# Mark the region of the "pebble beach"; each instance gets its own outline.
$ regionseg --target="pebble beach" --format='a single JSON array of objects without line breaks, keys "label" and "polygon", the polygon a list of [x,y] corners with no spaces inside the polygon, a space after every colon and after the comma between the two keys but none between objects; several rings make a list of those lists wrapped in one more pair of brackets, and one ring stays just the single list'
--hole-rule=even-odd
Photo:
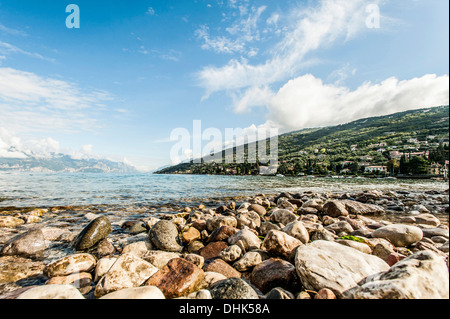
[{"label": "pebble beach", "polygon": [[275,194],[240,195],[182,206],[169,204],[152,207],[143,205],[95,205],[21,208],[0,208],[0,299],[279,299],[449,299],[449,190],[406,191],[370,190],[348,193],[307,191],[296,193],[283,192]]}]

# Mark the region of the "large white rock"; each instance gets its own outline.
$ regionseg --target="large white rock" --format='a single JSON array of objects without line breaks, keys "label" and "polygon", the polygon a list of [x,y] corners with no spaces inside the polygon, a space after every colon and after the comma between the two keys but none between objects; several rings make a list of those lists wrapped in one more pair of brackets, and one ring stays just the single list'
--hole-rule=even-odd
[{"label": "large white rock", "polygon": [[359,288],[353,290],[349,295],[355,299],[449,299],[449,275],[446,263],[442,257],[429,250],[425,250],[416,253],[398,262],[387,272],[367,278]]},{"label": "large white rock", "polygon": [[152,286],[145,286],[141,287],[128,288],[124,289],[110,293],[100,298],[101,299],[107,299],[126,300],[131,299],[129,300],[138,299],[165,299],[164,295],[158,287]]},{"label": "large white rock", "polygon": [[318,240],[308,244],[299,246],[296,251],[295,262],[297,273],[302,283],[307,289],[317,291],[323,288],[331,289],[335,293],[338,298],[342,298],[345,291],[354,287],[362,280],[367,277],[382,272],[386,272],[390,267],[386,262],[379,258],[359,251],[353,248],[329,241]]},{"label": "large white rock", "polygon": [[392,224],[390,225],[384,226],[377,229],[372,233],[372,238],[383,238],[389,240],[394,246],[399,247],[405,247],[410,245],[419,241],[423,238],[423,231],[419,228],[415,226],[400,224]]},{"label": "large white rock", "polygon": [[81,293],[72,285],[44,285],[39,287],[31,288],[20,295],[15,299],[85,299]]},{"label": "large white rock", "polygon": [[139,287],[159,269],[148,262],[132,254],[122,254],[117,260],[110,269],[100,280],[96,286],[95,291],[95,296],[99,298],[107,294],[126,288]]}]

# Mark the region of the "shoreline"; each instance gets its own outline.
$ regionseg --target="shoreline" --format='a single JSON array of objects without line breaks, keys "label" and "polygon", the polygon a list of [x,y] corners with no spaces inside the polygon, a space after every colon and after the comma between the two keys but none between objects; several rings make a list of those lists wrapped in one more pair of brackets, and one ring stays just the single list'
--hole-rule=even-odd
[{"label": "shoreline", "polygon": [[[70,295],[90,299],[97,299],[110,294],[119,294],[118,299],[127,299],[131,288],[157,287],[152,292],[167,299],[205,296],[214,299],[227,298],[218,292],[219,288],[238,278],[250,287],[249,295],[262,299],[282,296],[286,299],[315,298],[322,295],[339,299],[349,297],[328,281],[322,288],[311,286],[296,256],[302,248],[311,249],[316,245],[338,245],[338,248],[351,247],[350,254],[356,251],[381,261],[383,271],[389,271],[398,262],[425,251],[436,255],[445,263],[448,277],[448,231],[449,219],[448,190],[408,191],[370,190],[338,193],[306,191],[299,193],[279,192],[272,194],[239,195],[213,199],[199,204],[195,198],[191,204],[170,203],[159,205],[93,205],[21,208],[13,207],[0,209],[0,299],[11,299],[35,290],[56,287],[70,290],[67,285],[76,289]],[[394,245],[391,238],[371,236],[378,230],[393,224],[399,224],[418,233],[416,238],[407,245]],[[135,279],[114,263],[124,258],[132,258],[126,262],[150,269],[151,274],[143,272],[144,279]],[[94,230],[99,235],[89,247],[76,248],[75,243],[90,228],[104,223],[107,230]],[[71,261],[72,265],[91,263],[88,269],[57,270],[53,274],[51,269],[75,257],[84,259],[80,261]],[[271,278],[272,282],[282,282],[281,287],[271,286],[264,274],[271,274],[274,268],[286,278]],[[122,287],[115,287],[114,276],[122,276],[126,284]],[[100,275],[102,264],[115,261]],[[193,273],[186,278],[173,269],[183,269],[182,273]],[[30,233],[34,236],[32,242],[25,242]],[[42,243],[40,250],[35,252],[37,241]],[[181,291],[178,282],[190,291]],[[170,277],[173,285],[164,285]],[[195,283],[190,283],[191,277],[196,277]],[[290,281],[296,282],[294,286],[288,286]],[[163,229],[158,231],[157,223]]]}]

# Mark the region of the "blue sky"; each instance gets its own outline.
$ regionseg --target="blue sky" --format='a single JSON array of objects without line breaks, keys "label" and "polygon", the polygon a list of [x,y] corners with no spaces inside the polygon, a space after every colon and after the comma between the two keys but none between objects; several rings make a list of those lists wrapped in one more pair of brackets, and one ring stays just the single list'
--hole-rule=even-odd
[{"label": "blue sky", "polygon": [[[302,0],[267,1],[263,0],[142,0],[126,1],[48,0],[42,1],[0,0],[0,156],[15,157],[26,151],[44,155],[52,151],[70,154],[76,157],[105,157],[128,162],[148,170],[172,163],[170,151],[175,142],[168,140],[172,131],[180,127],[192,131],[193,120],[201,120],[203,128],[213,127],[223,131],[227,128],[242,128],[251,131],[258,127],[274,127],[284,132],[310,127],[340,124],[364,117],[392,113],[409,109],[448,104],[449,42],[449,2],[442,0],[345,0],[306,1]],[[66,6],[73,3],[80,7],[80,29],[66,28]],[[375,21],[373,7],[380,10],[379,26],[371,24]]]}]

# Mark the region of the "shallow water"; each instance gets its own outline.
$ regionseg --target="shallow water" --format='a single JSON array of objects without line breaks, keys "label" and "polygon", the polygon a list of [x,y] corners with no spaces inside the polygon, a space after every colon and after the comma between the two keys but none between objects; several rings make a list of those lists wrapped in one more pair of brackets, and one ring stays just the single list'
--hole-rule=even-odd
[{"label": "shallow water", "polygon": [[320,178],[302,178],[251,176],[204,176],[182,175],[121,174],[40,173],[17,172],[0,172],[0,207],[40,207],[98,205],[160,205],[167,203],[199,202],[243,195],[255,195],[260,193],[271,194],[287,191],[295,193],[304,191],[341,193],[346,192],[355,192],[367,190],[383,190],[419,192],[430,190],[442,191],[448,189],[448,183],[443,181],[425,180],[346,179]]}]

